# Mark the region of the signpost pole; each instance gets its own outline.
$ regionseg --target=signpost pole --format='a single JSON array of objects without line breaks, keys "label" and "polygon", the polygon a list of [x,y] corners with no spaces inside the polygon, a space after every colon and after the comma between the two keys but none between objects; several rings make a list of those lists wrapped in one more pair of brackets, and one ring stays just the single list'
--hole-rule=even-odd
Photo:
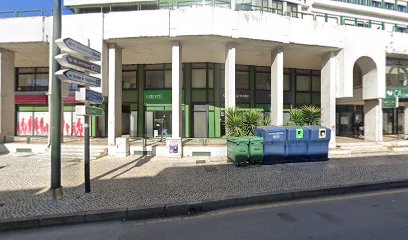
[{"label": "signpost pole", "polygon": [[61,83],[55,74],[59,69],[60,67],[58,63],[55,59],[56,54],[57,55],[61,53],[55,42],[55,40],[61,37],[61,23],[62,7],[61,0],[54,0],[53,19],[53,30],[52,45],[53,43],[52,52],[53,59],[52,62],[52,83],[50,107],[51,109],[51,173],[51,189],[54,190],[61,188]]},{"label": "signpost pole", "polygon": [[84,155],[85,161],[84,169],[85,181],[85,192],[88,193],[91,191],[90,180],[90,141],[89,126],[89,122],[90,116],[84,116],[84,138],[85,136],[84,145],[84,149],[85,157]]}]

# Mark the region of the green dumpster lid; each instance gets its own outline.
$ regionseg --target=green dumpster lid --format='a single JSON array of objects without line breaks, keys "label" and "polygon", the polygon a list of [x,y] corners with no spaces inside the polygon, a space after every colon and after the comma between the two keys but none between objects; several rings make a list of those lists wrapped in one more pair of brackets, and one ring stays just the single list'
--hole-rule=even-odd
[{"label": "green dumpster lid", "polygon": [[242,137],[235,137],[227,138],[227,142],[228,141],[236,143],[249,143],[250,138],[246,136]]}]

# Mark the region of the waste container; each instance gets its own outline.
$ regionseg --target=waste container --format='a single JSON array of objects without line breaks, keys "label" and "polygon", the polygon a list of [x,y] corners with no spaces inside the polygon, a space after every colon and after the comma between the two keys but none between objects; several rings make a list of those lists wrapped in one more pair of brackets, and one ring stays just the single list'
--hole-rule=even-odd
[{"label": "waste container", "polygon": [[248,162],[249,154],[249,138],[247,137],[235,137],[233,138],[228,138],[227,141],[227,155],[228,159],[232,160],[236,165],[237,166],[244,165]]},{"label": "waste container", "polygon": [[321,161],[328,160],[329,143],[330,141],[331,133],[331,129],[329,128],[324,127],[320,126],[308,126],[310,127],[305,127],[305,131],[307,128],[309,131],[308,154],[307,154],[309,162],[310,161]]},{"label": "waste container", "polygon": [[263,137],[264,143],[264,153],[263,164],[267,165],[281,163],[285,162],[285,157],[286,153],[285,149],[286,139],[286,134],[287,132],[285,128],[281,127],[275,127],[262,127],[255,129],[255,136]]},{"label": "waste container", "polygon": [[309,134],[309,130],[302,127],[295,126],[293,127],[287,127],[287,131],[286,152],[286,158],[287,162],[296,162],[307,161],[308,159],[308,148]]},{"label": "waste container", "polygon": [[254,164],[257,163],[261,163],[263,160],[264,153],[262,152],[264,151],[263,144],[263,137],[255,136],[253,136],[249,138],[249,161]]}]

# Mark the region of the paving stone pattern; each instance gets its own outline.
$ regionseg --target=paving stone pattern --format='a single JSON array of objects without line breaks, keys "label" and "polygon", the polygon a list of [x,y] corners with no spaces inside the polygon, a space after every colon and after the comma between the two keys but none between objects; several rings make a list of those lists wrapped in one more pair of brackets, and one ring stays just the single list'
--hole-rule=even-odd
[{"label": "paving stone pattern", "polygon": [[[62,161],[62,182],[64,195],[61,200],[52,200],[51,195],[48,190],[50,182],[50,157],[43,154],[20,154],[0,155],[0,220],[33,216],[63,213],[70,213],[91,210],[113,209],[131,207],[140,207],[159,204],[190,202],[233,197],[290,190],[294,191],[354,184],[360,184],[403,179],[408,178],[408,155],[347,158],[339,158],[324,162],[300,163],[266,166],[258,165],[238,168],[227,162],[225,158],[218,158],[198,157],[180,160],[168,158],[132,156],[122,159],[107,156],[91,162],[92,192],[88,194],[84,194],[83,177],[83,163],[82,159]],[[198,160],[206,160],[206,164],[197,164]]]}]

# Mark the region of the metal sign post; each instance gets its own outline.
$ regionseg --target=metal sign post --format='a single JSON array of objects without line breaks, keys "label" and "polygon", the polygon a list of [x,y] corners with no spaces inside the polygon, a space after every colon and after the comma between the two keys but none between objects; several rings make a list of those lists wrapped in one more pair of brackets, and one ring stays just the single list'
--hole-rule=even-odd
[{"label": "metal sign post", "polygon": [[101,66],[88,60],[101,61],[101,53],[70,38],[56,40],[57,45],[66,53],[60,54],[54,58],[63,66],[69,68],[64,70],[59,71],[55,74],[60,80],[84,86],[84,88],[80,88],[75,94],[75,100],[85,103],[82,105],[78,105],[75,107],[75,111],[78,116],[84,116],[84,162],[85,192],[88,193],[91,191],[90,178],[90,137],[89,124],[91,116],[99,116],[103,115],[103,109],[90,106],[90,104],[102,104],[104,100],[103,94],[89,89],[89,87],[101,87],[101,79],[88,75],[91,73],[101,74]]}]

